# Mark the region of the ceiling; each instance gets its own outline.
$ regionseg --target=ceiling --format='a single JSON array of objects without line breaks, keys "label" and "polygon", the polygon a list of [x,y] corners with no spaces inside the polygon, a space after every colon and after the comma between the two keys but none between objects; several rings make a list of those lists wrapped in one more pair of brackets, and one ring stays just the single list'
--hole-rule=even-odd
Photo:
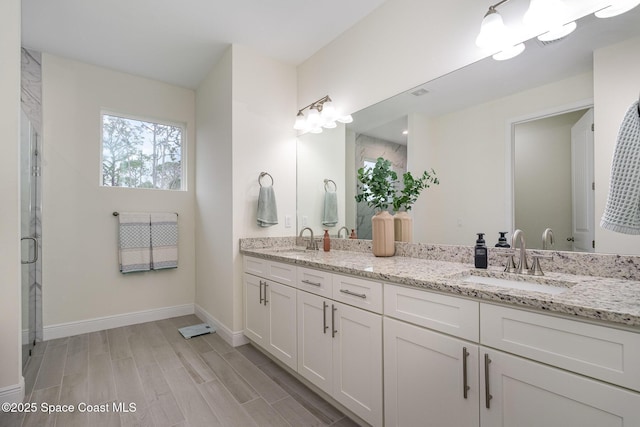
[{"label": "ceiling", "polygon": [[196,88],[231,43],[247,46],[266,56],[294,65],[301,63],[382,4],[384,0],[187,0],[113,0],[103,1],[81,0],[22,0],[22,43],[24,47],[65,57],[189,88]]}]

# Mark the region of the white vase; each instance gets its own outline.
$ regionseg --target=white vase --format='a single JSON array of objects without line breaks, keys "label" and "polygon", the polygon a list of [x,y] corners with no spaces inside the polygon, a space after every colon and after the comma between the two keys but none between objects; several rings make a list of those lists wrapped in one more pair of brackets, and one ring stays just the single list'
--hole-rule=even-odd
[{"label": "white vase", "polygon": [[394,220],[394,229],[395,241],[404,242],[412,242],[412,217],[405,211],[400,211],[393,216]]},{"label": "white vase", "polygon": [[382,257],[393,256],[395,252],[394,229],[394,223],[393,218],[388,211],[382,211],[375,214],[372,218],[372,251],[375,256]]}]

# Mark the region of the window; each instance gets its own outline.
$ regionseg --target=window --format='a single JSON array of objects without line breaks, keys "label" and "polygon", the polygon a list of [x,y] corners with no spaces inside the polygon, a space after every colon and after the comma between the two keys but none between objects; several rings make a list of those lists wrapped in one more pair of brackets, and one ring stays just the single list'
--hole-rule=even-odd
[{"label": "window", "polygon": [[183,190],[183,166],[182,161],[184,126],[174,124],[160,123],[102,113],[102,185],[112,187],[145,188],[152,189]]}]

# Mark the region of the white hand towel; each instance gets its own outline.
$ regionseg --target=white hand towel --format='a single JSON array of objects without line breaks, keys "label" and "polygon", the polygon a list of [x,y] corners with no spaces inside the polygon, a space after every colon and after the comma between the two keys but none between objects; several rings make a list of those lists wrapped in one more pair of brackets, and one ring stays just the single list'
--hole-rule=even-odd
[{"label": "white hand towel", "polygon": [[325,191],[323,211],[322,224],[328,227],[334,227],[338,222],[338,208],[337,193]]},{"label": "white hand towel", "polygon": [[275,195],[273,188],[273,186],[261,186],[258,199],[257,218],[257,224],[262,227],[269,227],[278,224],[277,215],[277,209]]},{"label": "white hand towel", "polygon": [[635,101],[628,110],[619,129],[612,165],[610,185],[606,207],[600,223],[602,228],[621,233],[630,234],[640,234],[640,112],[638,108],[638,101]]}]

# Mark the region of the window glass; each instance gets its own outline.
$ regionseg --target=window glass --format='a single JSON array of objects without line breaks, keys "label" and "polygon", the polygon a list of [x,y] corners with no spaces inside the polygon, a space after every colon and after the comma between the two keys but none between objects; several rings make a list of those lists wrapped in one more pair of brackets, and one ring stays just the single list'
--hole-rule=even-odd
[{"label": "window glass", "polygon": [[160,123],[115,115],[103,112],[102,117],[102,186],[175,190],[183,190],[183,166],[182,161],[184,126],[174,124]]}]

